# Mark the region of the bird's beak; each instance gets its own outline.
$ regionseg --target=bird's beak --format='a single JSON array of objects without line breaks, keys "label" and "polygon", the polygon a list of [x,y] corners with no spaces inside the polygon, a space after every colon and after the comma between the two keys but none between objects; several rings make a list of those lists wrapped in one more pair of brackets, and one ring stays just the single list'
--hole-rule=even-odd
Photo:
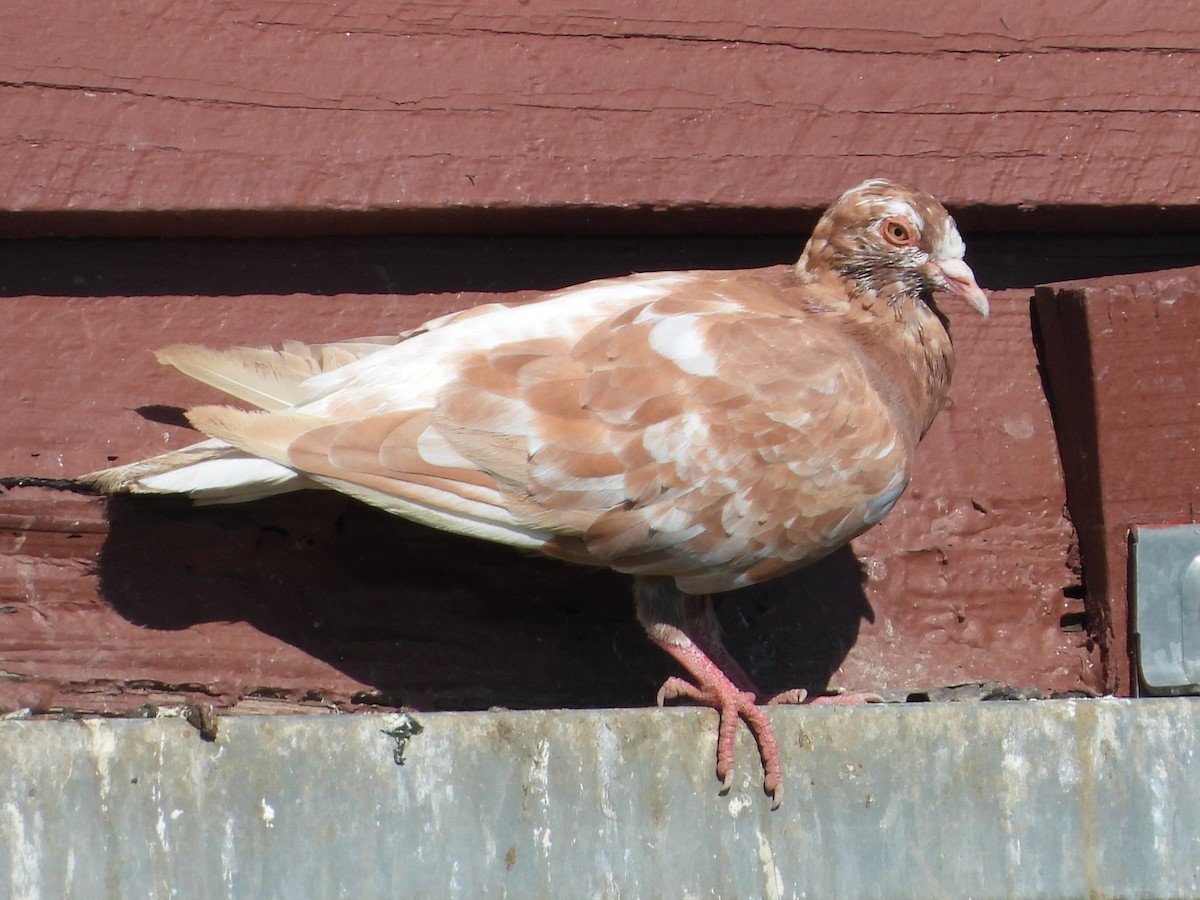
[{"label": "bird's beak", "polygon": [[973,309],[986,318],[989,313],[989,302],[986,295],[978,285],[970,267],[961,259],[951,259],[931,260],[932,265],[939,271],[949,291],[965,300]]}]

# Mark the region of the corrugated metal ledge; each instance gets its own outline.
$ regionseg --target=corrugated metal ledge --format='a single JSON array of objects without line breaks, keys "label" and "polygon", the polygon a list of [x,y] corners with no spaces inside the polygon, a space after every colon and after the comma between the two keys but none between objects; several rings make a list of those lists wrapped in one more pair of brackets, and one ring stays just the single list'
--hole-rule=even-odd
[{"label": "corrugated metal ledge", "polygon": [[773,710],[786,761],[787,794],[775,813],[762,793],[754,748],[742,734],[737,778],[728,796],[719,796],[712,770],[714,713],[695,709],[417,714],[423,732],[411,736],[397,765],[396,718],[375,715],[221,719],[215,743],[180,719],[0,722],[0,892],[15,898],[515,897],[957,897],[1200,896],[1200,701],[1106,699]]}]

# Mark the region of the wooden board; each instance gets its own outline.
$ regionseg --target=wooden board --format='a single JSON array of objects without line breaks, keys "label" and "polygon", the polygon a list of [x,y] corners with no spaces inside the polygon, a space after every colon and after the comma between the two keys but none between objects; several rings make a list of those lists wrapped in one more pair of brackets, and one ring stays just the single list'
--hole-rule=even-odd
[{"label": "wooden board", "polygon": [[[813,2],[560,4],[545,10],[514,0],[478,6],[453,2],[328,4],[215,0],[199,12],[190,5],[113,2],[98,19],[93,3],[0,1],[6,34],[0,65],[0,234],[228,234],[432,231],[670,228],[794,229],[797,211],[817,211],[839,190],[878,174],[913,181],[959,209],[966,225],[994,230],[1068,226],[1113,231],[1197,223],[1200,169],[1191,164],[1200,125],[1200,19],[1170,2],[1130,4],[855,6]],[[1077,217],[1079,207],[1122,206],[1122,215]]]},{"label": "wooden board", "polygon": [[[17,488],[0,496],[0,710],[21,707],[111,711],[156,702],[197,699],[240,709],[407,704],[422,708],[639,705],[649,701],[669,666],[635,625],[626,580],[432,532],[330,494],[298,494],[243,506],[195,509],[180,501],[125,497],[112,503],[40,489]],[[811,571],[727,598],[720,608],[730,646],[767,688],[795,686],[918,691],[968,681],[993,680],[1046,691],[1099,689],[1097,657],[1083,629],[1061,473],[1030,336],[1028,292],[997,292],[991,321],[960,311],[953,326],[960,359],[952,401],[924,442],[912,488],[884,524]],[[324,339],[402,330],[449,309],[531,295],[463,293],[397,296],[25,297],[3,299],[7,327],[0,332],[0,394],[11,400],[0,426],[0,473],[63,477],[188,443],[195,435],[179,425],[179,408],[215,400],[212,392],[154,364],[150,348],[184,339],[217,345]]]},{"label": "wooden board", "polygon": [[1127,582],[1129,528],[1136,525],[1200,522],[1200,267],[1156,273],[1059,284],[1036,290],[1037,321],[1073,517],[1078,529],[1088,601],[1105,644],[1106,685],[1122,693],[1136,689],[1131,669]]}]

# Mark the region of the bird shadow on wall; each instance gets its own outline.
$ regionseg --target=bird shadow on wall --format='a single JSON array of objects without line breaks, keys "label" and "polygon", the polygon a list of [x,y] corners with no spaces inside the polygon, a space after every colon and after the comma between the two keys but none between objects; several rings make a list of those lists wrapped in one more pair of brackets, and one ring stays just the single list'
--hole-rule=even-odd
[{"label": "bird shadow on wall", "polygon": [[[100,588],[108,603],[128,621],[149,629],[180,632],[206,622],[205,636],[180,634],[171,644],[172,670],[198,683],[221,682],[233,693],[272,693],[279,640],[326,664],[357,683],[330,684],[328,671],[314,671],[313,682],[300,696],[431,710],[452,709],[646,706],[673,664],[647,640],[635,618],[628,576],[521,554],[504,547],[442,533],[398,518],[336,494],[311,491],[232,506],[194,507],[181,498],[117,496],[108,503],[110,531],[97,562]],[[860,563],[848,546],[800,573],[720,597],[717,607],[728,647],[767,693],[793,687],[823,690],[857,639],[862,619],[873,621]],[[274,680],[291,684],[280,695],[296,694],[295,665]]]}]

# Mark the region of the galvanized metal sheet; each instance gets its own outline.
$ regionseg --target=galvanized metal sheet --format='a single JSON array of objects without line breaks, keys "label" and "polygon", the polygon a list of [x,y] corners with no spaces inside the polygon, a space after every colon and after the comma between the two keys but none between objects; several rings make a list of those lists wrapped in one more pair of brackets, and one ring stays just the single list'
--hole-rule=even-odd
[{"label": "galvanized metal sheet", "polygon": [[1200,894],[1200,701],[1107,699],[771,710],[783,747],[787,788],[782,809],[771,812],[750,740],[740,735],[737,781],[722,797],[713,774],[714,714],[690,709],[417,714],[420,730],[402,718],[375,715],[221,719],[214,743],[180,719],[0,722],[0,894],[15,898],[402,897],[414,898],[1194,896]]},{"label": "galvanized metal sheet", "polygon": [[1132,546],[1134,617],[1139,666],[1143,691],[1152,694],[1200,694],[1200,525],[1181,525],[1166,527],[1139,527],[1131,530]]}]

